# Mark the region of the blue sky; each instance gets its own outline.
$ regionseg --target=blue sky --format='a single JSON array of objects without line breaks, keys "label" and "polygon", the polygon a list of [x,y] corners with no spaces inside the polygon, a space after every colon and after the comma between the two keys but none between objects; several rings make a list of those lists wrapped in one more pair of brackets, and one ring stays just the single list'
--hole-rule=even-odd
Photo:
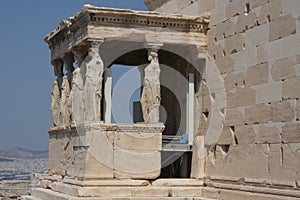
[{"label": "blue sky", "polygon": [[53,73],[53,69],[50,63],[50,52],[47,45],[43,40],[44,36],[56,28],[60,21],[74,15],[81,9],[84,4],[90,4],[95,6],[125,8],[140,10],[146,10],[143,0],[99,0],[91,1],[69,0],[53,0],[49,1],[29,0],[2,0],[0,8],[0,67],[1,71],[0,86],[1,95],[0,106],[0,149],[5,149],[15,147],[20,147],[35,150],[44,150],[48,148],[48,135],[47,130],[50,126],[52,121],[50,109],[50,95],[53,82],[55,78]]}]

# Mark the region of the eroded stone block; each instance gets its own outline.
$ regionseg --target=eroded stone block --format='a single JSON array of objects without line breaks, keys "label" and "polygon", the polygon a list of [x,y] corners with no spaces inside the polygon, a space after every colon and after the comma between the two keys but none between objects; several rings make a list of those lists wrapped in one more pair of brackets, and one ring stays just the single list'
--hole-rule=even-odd
[{"label": "eroded stone block", "polygon": [[228,126],[244,125],[244,112],[242,108],[229,108],[231,109],[226,109],[225,118],[225,125]]},{"label": "eroded stone block", "polygon": [[150,151],[156,151],[161,150],[162,142],[162,134],[160,133],[150,133],[136,132],[138,133],[130,132],[117,132],[115,138],[115,143],[114,141],[115,148],[118,148],[126,150]]},{"label": "eroded stone block", "polygon": [[234,127],[224,127],[220,136],[217,143],[220,145],[230,145],[234,143],[234,133],[233,131]]},{"label": "eroded stone block", "polygon": [[227,106],[230,107],[236,107],[253,105],[255,104],[256,96],[256,92],[254,89],[250,88],[244,88],[236,90],[236,92],[232,93],[228,93],[226,94],[227,102]]},{"label": "eroded stone block", "polygon": [[[201,15],[204,12],[201,12],[199,8],[203,5],[200,6],[200,1],[197,1],[195,2],[190,5],[183,8],[180,12],[180,13],[184,15],[197,16]],[[203,8],[205,10],[209,8]],[[209,6],[208,4],[207,6]]]},{"label": "eroded stone block", "polygon": [[119,198],[131,196],[131,191],[129,187],[82,187],[78,189],[79,196],[84,197],[92,197],[100,199],[98,198],[117,197],[121,197]]},{"label": "eroded stone block", "polygon": [[300,98],[300,78],[298,77],[294,77],[296,78],[291,78],[287,79],[283,82],[282,89],[282,96],[284,99],[299,98]]},{"label": "eroded stone block", "polygon": [[114,150],[114,178],[118,178],[122,179],[126,178],[139,179],[139,178],[146,179],[153,179],[157,178],[160,174],[161,162],[161,156],[160,151],[141,151],[123,150],[121,149],[117,150],[118,149]]},{"label": "eroded stone block", "polygon": [[172,195],[172,197],[182,197],[182,195],[183,193],[185,197],[196,197],[194,196],[198,197],[202,195],[202,190],[198,187],[174,187],[171,189]]},{"label": "eroded stone block", "polygon": [[263,105],[256,105],[249,107],[245,108],[245,123],[250,124],[259,124],[266,123],[269,119],[269,111],[268,107],[262,104]]},{"label": "eroded stone block", "polygon": [[135,197],[167,197],[169,193],[169,192],[168,188],[160,187],[142,187],[138,188],[133,188],[132,191],[132,196]]},{"label": "eroded stone block", "polygon": [[265,44],[261,47],[258,47],[258,62],[264,62],[268,61],[269,62],[297,55],[299,54],[296,52],[300,52],[300,45],[298,45],[300,42],[300,38],[297,34],[293,34],[280,39],[281,40],[275,40],[271,42]]},{"label": "eroded stone block", "polygon": [[245,86],[245,74],[244,72],[240,72],[238,73],[229,73],[224,79],[224,85],[226,90],[231,90],[237,88],[241,88]]},{"label": "eroded stone block", "polygon": [[216,60],[215,62],[221,74],[228,73],[232,72],[234,68],[234,59],[229,55],[224,57],[223,57]]},{"label": "eroded stone block", "polygon": [[239,15],[237,22],[235,26],[235,29],[237,33],[245,32],[247,30],[252,28],[256,26],[256,15],[255,13],[251,13],[249,14],[243,14]]},{"label": "eroded stone block", "polygon": [[257,48],[257,63],[260,64],[265,63],[268,59],[268,55],[267,53],[264,45],[259,45]]},{"label": "eroded stone block", "polygon": [[209,46],[211,43],[214,43],[216,35],[216,26],[211,26],[207,32],[207,42]]},{"label": "eroded stone block", "polygon": [[294,77],[296,72],[295,69],[295,62],[289,59],[283,59],[276,61],[273,65],[271,71],[271,73],[273,80],[277,81],[282,79],[291,78],[289,77]]},{"label": "eroded stone block", "polygon": [[57,165],[59,160],[57,158],[58,152],[56,152],[57,149],[56,144],[57,146],[56,139],[56,134],[50,134],[49,137],[49,153],[48,166],[50,171],[48,172],[51,174],[56,173],[54,173],[54,169],[55,169]]},{"label": "eroded stone block", "polygon": [[291,104],[287,101],[282,101],[284,102],[277,102],[271,103],[270,108],[270,120],[274,122],[284,122],[291,121],[294,119],[295,115],[295,110]]},{"label": "eroded stone block", "polygon": [[233,22],[230,20],[228,20],[224,22],[216,25],[216,39],[218,40],[222,40],[220,39],[226,38],[235,34],[235,31]]},{"label": "eroded stone block", "polygon": [[225,40],[225,49],[226,55],[233,54],[239,52],[243,50],[245,46],[245,42],[244,33],[242,33],[230,37]]},{"label": "eroded stone block", "polygon": [[250,3],[250,8],[252,9],[263,5],[269,2],[269,0],[251,0]]},{"label": "eroded stone block", "polygon": [[282,5],[282,14],[285,15],[292,13],[296,13],[296,12],[300,11],[300,1],[296,0],[284,0],[283,4]]},{"label": "eroded stone block", "polygon": [[280,101],[282,98],[282,94],[281,96],[282,90],[282,84],[279,80],[278,82],[274,82],[258,85],[256,87],[256,102],[257,104],[273,102]]},{"label": "eroded stone block", "polygon": [[300,123],[298,122],[289,122],[285,124],[282,129],[282,141],[286,143],[293,143],[300,142]]},{"label": "eroded stone block", "polygon": [[237,15],[241,14],[245,12],[245,1],[243,0],[233,0],[231,1],[227,4],[227,5],[225,9],[225,15],[227,19]]},{"label": "eroded stone block", "polygon": [[269,40],[269,23],[261,25],[260,25],[246,31],[245,39],[246,41],[246,48],[248,43],[249,43],[255,46],[263,44],[268,42]]},{"label": "eroded stone block", "polygon": [[213,152],[209,152],[209,155],[206,160],[206,165],[205,167],[207,176],[216,176],[229,177],[232,179],[237,179],[245,177],[251,178],[262,179],[266,179],[268,176],[268,158],[267,153],[263,145],[248,144],[246,145],[229,146],[231,147],[225,151],[220,146],[216,149],[215,153]]},{"label": "eroded stone block", "polygon": [[245,125],[241,126],[235,126],[235,134],[237,138],[238,144],[254,144],[254,143],[256,139],[256,134],[252,125]]},{"label": "eroded stone block", "polygon": [[251,44],[247,46],[246,46],[244,50],[234,54],[232,56],[234,59],[234,70],[236,71],[245,70],[245,69],[250,67],[258,65],[257,64],[257,51],[255,46]]},{"label": "eroded stone block", "polygon": [[281,2],[283,2],[280,0],[274,0],[270,2],[266,4],[265,4],[261,7],[260,14],[258,18],[258,22],[259,24],[263,24],[267,22],[272,21],[275,19],[279,18],[282,10]]},{"label": "eroded stone block", "polygon": [[209,44],[208,49],[208,51],[209,55],[213,57],[213,59],[217,59],[223,57],[223,49],[224,49],[221,45]]},{"label": "eroded stone block", "polygon": [[277,180],[288,181],[286,180],[294,181],[295,179],[296,174],[295,172],[298,167],[294,166],[294,160],[295,158],[288,146],[288,144],[272,144],[270,145],[269,156],[269,161],[270,179],[273,180]]},{"label": "eroded stone block", "polygon": [[199,8],[198,8],[200,13],[202,13],[213,10],[215,7],[215,3],[214,1],[204,0],[199,0]]},{"label": "eroded stone block", "polygon": [[296,33],[296,19],[294,18],[290,15],[286,16],[284,16],[279,18],[275,20],[270,23],[270,32],[269,37],[270,41],[271,41]]},{"label": "eroded stone block", "polygon": [[269,82],[268,81],[268,71],[269,73],[268,67],[268,63],[264,63],[264,64],[259,65],[255,67],[251,67],[247,70],[246,75],[246,81],[245,79],[246,86],[250,86],[257,85],[265,83]]},{"label": "eroded stone block", "polygon": [[280,132],[279,128],[275,126],[263,125],[259,125],[257,132],[257,137],[256,135],[255,143],[260,144],[268,144],[279,143],[281,142],[280,137]]}]

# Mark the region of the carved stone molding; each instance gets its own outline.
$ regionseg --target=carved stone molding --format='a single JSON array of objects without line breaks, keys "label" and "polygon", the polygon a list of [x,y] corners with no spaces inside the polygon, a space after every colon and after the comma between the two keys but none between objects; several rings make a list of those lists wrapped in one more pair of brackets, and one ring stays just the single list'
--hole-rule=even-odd
[{"label": "carved stone molding", "polygon": [[141,11],[128,10],[108,8],[100,8],[89,5],[85,5],[81,11],[75,16],[61,22],[57,28],[44,38],[49,45],[52,51],[59,52],[58,44],[66,38],[70,38],[69,44],[70,46],[70,42],[74,45],[78,41],[83,41],[88,35],[88,25],[108,27],[114,27],[118,28],[122,27],[135,28],[150,28],[154,27],[159,28],[164,28],[180,32],[196,32],[205,33],[207,29],[210,17],[206,16],[197,17],[191,16],[185,16],[177,14],[161,14],[157,12]]},{"label": "carved stone molding", "polygon": [[117,124],[107,124],[103,123],[99,123],[85,124],[81,125],[61,126],[53,127],[49,128],[48,133],[51,134],[61,134],[70,133],[75,131],[78,129],[83,129],[86,131],[96,130],[107,131],[129,132],[133,132],[138,133],[138,132],[155,133],[159,133],[163,131],[165,127],[162,123],[149,124],[145,123],[141,123],[125,125]]}]

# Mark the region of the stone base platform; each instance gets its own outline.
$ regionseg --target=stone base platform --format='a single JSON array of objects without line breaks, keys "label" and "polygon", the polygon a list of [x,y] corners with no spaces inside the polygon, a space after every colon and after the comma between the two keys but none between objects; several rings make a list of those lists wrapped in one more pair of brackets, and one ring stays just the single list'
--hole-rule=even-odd
[{"label": "stone base platform", "polygon": [[118,180],[114,179],[100,180],[77,180],[65,177],[65,178],[54,177],[49,176],[48,179],[44,177],[44,179],[39,182],[32,183],[39,187],[31,188],[31,196],[22,196],[20,200],[104,200],[187,200],[215,200],[219,199],[226,200],[238,200],[242,199],[249,200],[297,200],[300,196],[300,191],[290,188],[281,189],[277,188],[261,187],[256,186],[232,184],[228,183],[212,183],[204,184],[203,180],[189,179],[159,179],[154,181],[142,180]]},{"label": "stone base platform", "polygon": [[202,191],[203,181],[194,179],[161,179],[151,182],[147,180],[109,180],[111,179],[103,180],[86,180],[82,181],[69,178],[65,178],[59,181],[59,177],[53,178],[48,177],[48,179],[42,179],[37,185],[38,187],[31,189],[31,196],[25,196],[21,197],[21,200],[53,200],[51,199],[60,200],[109,200],[119,200],[124,199],[128,200],[141,199],[169,199],[176,200],[185,199],[210,200],[205,198],[200,198],[202,195]]}]

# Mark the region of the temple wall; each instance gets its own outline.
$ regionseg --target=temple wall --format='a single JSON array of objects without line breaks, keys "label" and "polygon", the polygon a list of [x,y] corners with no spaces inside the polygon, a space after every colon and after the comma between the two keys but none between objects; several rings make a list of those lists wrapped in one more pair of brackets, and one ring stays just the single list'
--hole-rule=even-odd
[{"label": "temple wall", "polygon": [[[178,13],[199,16],[207,12],[211,12],[211,20],[208,35],[208,52],[213,63],[217,66],[220,76],[224,81],[224,90],[209,90],[202,81],[202,94],[198,94],[201,98],[202,110],[197,111],[207,114],[210,110],[211,99],[219,92],[226,92],[226,101],[224,125],[223,130],[214,147],[209,146],[207,155],[205,159],[205,177],[214,180],[227,180],[233,182],[243,182],[261,185],[279,185],[283,187],[299,187],[300,181],[300,173],[299,169],[300,163],[300,100],[300,23],[299,19],[300,13],[300,0],[194,0],[172,0],[155,11],[170,13]],[[200,125],[198,132],[205,133],[209,125],[210,115],[207,120],[200,114]],[[209,78],[210,74],[204,74],[204,79]]]}]

